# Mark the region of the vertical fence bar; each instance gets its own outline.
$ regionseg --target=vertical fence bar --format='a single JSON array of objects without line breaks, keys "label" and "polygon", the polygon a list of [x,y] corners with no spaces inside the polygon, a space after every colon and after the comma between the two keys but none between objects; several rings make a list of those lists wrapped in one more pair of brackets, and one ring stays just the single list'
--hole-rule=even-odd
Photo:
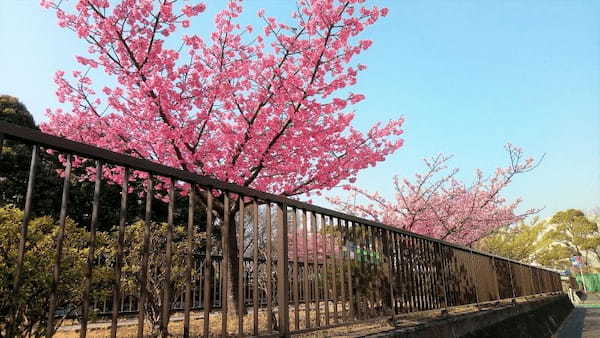
[{"label": "vertical fence bar", "polygon": [[0,133],[0,160],[4,159],[3,158],[3,151],[5,136],[3,133]]},{"label": "vertical fence bar", "polygon": [[376,315],[380,315],[382,309],[380,304],[381,298],[380,288],[381,284],[380,278],[381,274],[379,270],[380,266],[377,253],[377,229],[371,226],[368,227],[369,230],[368,235],[369,233],[370,256],[370,263],[374,277],[373,283],[374,285],[374,302],[376,309]]},{"label": "vertical fence bar", "polygon": [[375,279],[377,274],[375,270],[375,266],[373,262],[371,243],[371,226],[366,225],[364,229],[364,250],[365,256],[366,266],[368,273],[368,285],[370,292],[370,304],[371,304],[369,316],[374,316],[377,312],[375,285]]},{"label": "vertical fence bar", "polygon": [[328,259],[327,255],[328,251],[328,240],[326,224],[326,216],[321,215],[321,230],[323,238],[323,246],[324,256],[323,260],[324,262],[323,266],[324,272],[324,286],[325,322],[326,326],[330,325],[329,292],[329,278]]},{"label": "vertical fence bar", "polygon": [[186,241],[186,253],[185,264],[186,268],[185,273],[185,280],[184,319],[184,327],[183,334],[185,338],[190,337],[190,313],[192,302],[192,272],[193,260],[194,238],[194,219],[195,197],[195,192],[196,186],[191,183],[188,198],[188,219]]},{"label": "vertical fence bar", "polygon": [[364,302],[362,298],[364,289],[361,287],[365,284],[362,278],[362,274],[361,249],[360,234],[361,228],[359,222],[352,222],[351,240],[353,244],[353,256],[351,261],[354,265],[355,272],[352,275],[352,283],[357,286],[353,292],[355,300],[352,300],[353,305],[354,317],[353,319],[361,319],[364,311]]},{"label": "vertical fence bar", "polygon": [[168,221],[165,255],[165,276],[163,282],[163,296],[162,310],[161,333],[163,337],[168,337],[168,329],[171,306],[171,297],[170,293],[171,281],[172,249],[174,215],[175,195],[175,186],[176,182],[174,178],[169,181],[171,182],[168,192],[168,196],[169,200],[168,205]]},{"label": "vertical fence bar", "polygon": [[379,263],[378,247],[377,242],[378,241],[377,234],[377,229],[369,225],[368,230],[370,250],[370,262],[371,270],[374,275],[374,279],[373,284],[374,285],[373,300],[376,310],[375,315],[382,315],[381,296],[381,273],[379,270],[381,266]]},{"label": "vertical fence bar", "polygon": [[433,297],[433,293],[431,288],[432,284],[430,277],[430,264],[427,247],[427,241],[423,239],[419,239],[420,244],[420,248],[422,259],[422,271],[425,289],[425,295],[426,293],[425,302],[426,304],[425,309],[428,310],[432,309]]},{"label": "vertical fence bar", "polygon": [[413,310],[412,299],[412,292],[410,272],[410,258],[407,253],[407,243],[405,240],[405,235],[401,234],[398,234],[398,243],[399,249],[400,265],[402,272],[402,281],[401,279],[402,287],[403,299],[405,306],[406,312],[410,312]]},{"label": "vertical fence bar", "polygon": [[352,259],[353,259],[351,255],[352,251],[352,245],[349,241],[352,239],[351,234],[350,225],[350,221],[345,221],[344,226],[345,233],[344,240],[344,245],[347,249],[346,260],[347,279],[348,287],[349,319],[350,321],[354,320],[355,315],[354,300],[354,296],[352,278]]},{"label": "vertical fence bar", "polygon": [[479,290],[480,288],[478,284],[479,284],[477,279],[478,261],[476,254],[471,251],[471,255],[472,272],[472,276],[474,285],[476,301],[476,304],[479,305],[480,301]]},{"label": "vertical fence bar", "polygon": [[419,260],[418,259],[417,273],[419,280],[419,284],[421,292],[420,301],[421,299],[421,310],[428,310],[428,302],[427,281],[425,267],[425,263],[426,263],[424,254],[423,245],[423,241],[419,238],[415,238],[414,241]]},{"label": "vertical fence bar", "polygon": [[447,310],[449,302],[448,299],[447,276],[447,265],[445,264],[445,260],[446,254],[444,249],[443,244],[437,243],[437,253],[439,265],[441,267],[440,271],[442,284],[444,304],[444,309],[446,309]]},{"label": "vertical fence bar", "polygon": [[15,273],[13,289],[13,294],[16,296],[19,292],[21,284],[21,278],[20,278],[22,270],[25,251],[25,246],[27,238],[28,227],[31,216],[31,207],[36,174],[39,158],[39,147],[35,144],[32,149],[32,153],[25,202],[23,222],[21,224],[20,230],[19,249]]},{"label": "vertical fence bar", "polygon": [[339,261],[341,293],[340,299],[341,301],[341,321],[348,321],[348,314],[346,308],[346,278],[345,267],[347,262],[346,255],[346,246],[344,237],[345,237],[343,229],[342,222],[346,222],[343,220],[338,218],[337,227],[336,226],[338,235],[336,237],[338,242],[339,254],[340,256]]},{"label": "vertical fence bar", "polygon": [[419,292],[419,298],[420,310],[427,310],[427,294],[426,289],[427,285],[426,276],[424,272],[424,257],[422,247],[422,243],[421,239],[417,238],[413,238],[413,242],[417,259],[415,270],[416,270],[417,285]]},{"label": "vertical fence bar", "polygon": [[533,270],[531,266],[529,266],[530,285],[530,290],[529,294],[531,295],[536,294],[533,279]]},{"label": "vertical fence bar", "polygon": [[421,302],[421,295],[418,274],[418,263],[419,257],[417,252],[414,238],[410,236],[407,236],[408,245],[409,251],[409,255],[411,256],[410,263],[411,285],[414,310],[417,311],[422,311]]},{"label": "vertical fence bar", "polygon": [[512,268],[512,264],[513,263],[506,261],[505,262],[508,268],[509,272],[510,281],[511,285],[512,297],[513,299],[516,298],[515,292],[515,288],[513,279]]},{"label": "vertical fence bar", "polygon": [[389,283],[386,283],[385,270],[388,268],[386,263],[387,257],[384,250],[383,243],[384,230],[379,228],[374,228],[376,239],[375,243],[376,247],[376,263],[378,264],[379,276],[378,289],[379,299],[381,310],[381,314],[389,314],[389,310],[388,306],[391,299],[388,294],[389,290]]},{"label": "vertical fence bar", "polygon": [[366,242],[366,238],[367,226],[360,223],[360,234],[359,232],[360,240],[360,256],[362,276],[366,279],[363,286],[364,293],[363,298],[363,309],[362,313],[364,318],[368,317],[370,313],[372,304],[370,300],[371,296],[370,294],[372,291],[371,276],[368,259],[367,255],[368,253]]},{"label": "vertical fence bar", "polygon": [[206,194],[207,198],[206,217],[206,221],[207,225],[206,230],[206,242],[204,268],[204,299],[203,308],[204,312],[203,325],[204,323],[203,332],[204,337],[209,337],[210,319],[210,312],[212,304],[212,299],[211,295],[212,283],[212,248],[213,222],[213,196],[211,191],[207,188]]},{"label": "vertical fence bar", "polygon": [[451,288],[451,292],[450,297],[452,301],[452,306],[461,305],[461,296],[459,280],[460,274],[460,268],[458,262],[458,255],[457,251],[454,247],[450,247],[449,250],[451,253],[451,275],[449,276]]},{"label": "vertical fence bar", "polygon": [[259,267],[258,260],[259,249],[258,240],[259,242],[258,233],[259,229],[258,214],[258,205],[255,199],[253,202],[253,268],[253,285],[253,332],[254,336],[258,336],[259,330],[259,317],[258,319],[259,311],[259,291],[258,287],[259,271],[258,272]]},{"label": "vertical fence bar", "polygon": [[439,280],[438,280],[436,259],[435,252],[435,243],[431,241],[427,241],[427,250],[429,259],[430,269],[430,273],[432,284],[431,293],[432,291],[433,304],[433,308],[437,309],[441,306],[439,306],[438,290],[438,286]]},{"label": "vertical fence bar", "polygon": [[289,336],[289,308],[288,285],[288,230],[287,205],[283,204],[278,204],[278,221],[277,241],[279,246],[277,263],[278,267],[277,280],[278,285],[277,289],[278,305],[279,329],[279,335],[285,337]]},{"label": "vertical fence bar", "polygon": [[330,237],[331,252],[332,257],[331,262],[332,281],[333,303],[334,306],[333,311],[334,311],[333,316],[333,322],[338,324],[338,300],[337,277],[337,271],[339,263],[338,262],[336,250],[336,239],[334,221],[334,217],[329,217],[330,223]]},{"label": "vertical fence bar", "polygon": [[415,297],[416,308],[419,312],[423,310],[422,295],[423,297],[422,290],[422,285],[420,273],[421,257],[418,247],[418,243],[416,238],[409,236],[411,248],[412,248],[413,261],[413,268],[412,266],[415,293],[416,299]]},{"label": "vertical fence bar", "polygon": [[304,236],[304,245],[305,251],[303,256],[304,278],[304,293],[305,315],[305,327],[310,329],[311,325],[311,319],[310,312],[311,308],[310,306],[311,300],[309,286],[309,263],[308,240],[308,222],[307,218],[308,216],[306,210],[301,211],[302,216],[302,220]]},{"label": "vertical fence bar", "polygon": [[315,298],[316,314],[315,323],[316,327],[320,327],[320,296],[319,279],[320,275],[319,260],[318,258],[319,254],[319,249],[318,244],[319,233],[316,214],[313,212],[311,212],[311,225],[313,229],[313,233],[314,251],[314,257],[313,265],[314,263],[315,284]]},{"label": "vertical fence bar", "polygon": [[392,281],[393,279],[393,246],[390,240],[391,234],[388,230],[381,230],[382,250],[383,257],[386,259],[382,259],[382,263],[385,263],[385,268],[388,274],[384,274],[384,277],[387,277],[386,294],[384,301],[384,304],[386,308],[386,313],[393,315],[395,310],[395,295],[393,289],[394,285]]},{"label": "vertical fence bar", "polygon": [[494,284],[496,292],[496,299],[499,300],[500,300],[500,292],[498,279],[496,266],[494,257],[491,257],[491,263],[493,271],[493,276]]},{"label": "vertical fence bar", "polygon": [[390,278],[390,282],[392,286],[392,290],[394,297],[393,309],[394,315],[400,314],[401,309],[400,305],[402,297],[399,291],[398,287],[399,285],[398,280],[400,275],[399,268],[398,253],[398,249],[396,241],[396,232],[389,232],[389,243],[391,251],[391,256],[392,268]]},{"label": "vertical fence bar", "polygon": [[54,319],[57,302],[57,289],[60,282],[61,266],[63,251],[63,245],[65,234],[65,229],[69,197],[71,166],[72,158],[71,154],[67,154],[66,161],[61,202],[61,208],[59,218],[59,225],[60,229],[57,239],[56,250],[56,254],[54,262],[53,273],[50,289],[50,296],[48,314],[46,336],[49,338],[54,334]]},{"label": "vertical fence bar", "polygon": [[239,194],[239,208],[238,241],[238,313],[238,332],[239,336],[243,336],[244,332],[244,320],[245,306],[244,269],[244,239],[245,217],[245,204],[243,200],[243,196]]},{"label": "vertical fence bar", "polygon": [[436,295],[437,295],[437,285],[438,281],[436,277],[437,277],[435,269],[436,268],[435,261],[435,256],[433,250],[434,246],[433,245],[433,241],[426,241],[426,251],[428,259],[428,263],[429,277],[431,285],[430,285],[432,304],[432,309],[437,309],[439,306],[439,300]]},{"label": "vertical fence bar", "polygon": [[364,303],[365,309],[363,313],[366,319],[370,315],[372,315],[372,310],[374,309],[373,296],[374,293],[372,281],[373,273],[372,274],[370,259],[368,243],[368,225],[361,225],[361,259],[363,271],[363,275],[366,279],[365,283],[366,287],[364,298]]},{"label": "vertical fence bar", "polygon": [[294,251],[293,274],[293,286],[294,308],[295,330],[299,330],[300,325],[299,310],[299,300],[298,269],[298,227],[297,212],[296,208],[292,208],[293,229],[294,233],[293,235]]},{"label": "vertical fence bar", "polygon": [[407,313],[412,311],[412,300],[410,276],[410,269],[409,271],[410,263],[410,259],[407,254],[407,245],[404,234],[397,234],[397,244],[399,264],[399,268],[401,275],[400,284],[402,297],[403,307],[403,312]]},{"label": "vertical fence bar", "polygon": [[119,310],[118,306],[121,295],[120,294],[120,285],[121,273],[123,262],[124,238],[126,218],[127,216],[127,200],[128,192],[129,168],[123,168],[123,178],[121,190],[121,201],[119,215],[119,225],[117,249],[116,260],[114,268],[113,291],[112,290],[113,297],[111,327],[111,338],[116,338],[117,334],[118,316]]},{"label": "vertical fence bar", "polygon": [[102,171],[102,165],[100,161],[95,161],[96,167],[95,184],[93,198],[92,214],[91,219],[89,233],[90,237],[88,243],[89,248],[88,252],[87,263],[85,278],[85,287],[83,296],[82,315],[80,326],[80,337],[85,338],[87,333],[87,324],[89,316],[89,299],[91,291],[92,278],[92,274],[94,262],[96,243],[96,228],[97,224],[100,194]]},{"label": "vertical fence bar", "polygon": [[268,201],[267,206],[266,218],[267,232],[267,255],[266,259],[267,265],[267,276],[266,280],[267,284],[266,286],[267,292],[267,320],[268,332],[272,332],[273,328],[273,302],[272,279],[273,275],[272,266],[272,224],[271,209],[271,205]]},{"label": "vertical fence bar", "polygon": [[403,250],[400,239],[401,234],[395,233],[393,237],[395,247],[396,255],[396,286],[399,303],[398,306],[398,313],[406,312],[407,308],[407,296],[405,278],[405,267],[403,255]]},{"label": "vertical fence bar", "polygon": [[145,211],[144,230],[142,249],[140,287],[138,305],[138,323],[137,334],[138,338],[143,338],[145,315],[147,296],[147,282],[148,268],[149,250],[151,218],[153,191],[153,178],[151,174],[148,174]]},{"label": "vertical fence bar", "polygon": [[424,262],[425,272],[427,282],[428,304],[428,310],[435,309],[435,301],[436,303],[435,294],[435,284],[433,276],[433,261],[431,256],[430,247],[430,241],[423,239],[422,242],[422,250],[424,258]]},{"label": "vertical fence bar", "polygon": [[39,158],[39,147],[35,144],[32,148],[32,152],[28,180],[25,201],[23,220],[20,227],[20,233],[18,253],[13,284],[14,303],[12,307],[12,312],[13,318],[12,322],[7,329],[8,336],[14,335],[13,334],[18,317],[19,308],[21,304],[18,296],[20,292],[21,282],[21,275],[23,267],[23,263],[27,238],[29,222],[31,217],[31,211],[33,192],[38,164]]},{"label": "vertical fence bar", "polygon": [[222,319],[221,326],[221,332],[222,336],[228,336],[228,297],[229,287],[228,283],[229,277],[229,264],[230,260],[229,253],[229,244],[231,233],[230,224],[231,226],[230,213],[230,201],[227,193],[223,191],[223,220],[222,243],[222,250],[223,254],[222,265],[222,270],[223,286],[221,300],[222,301],[221,312]]},{"label": "vertical fence bar", "polygon": [[332,225],[332,230],[334,247],[335,259],[334,268],[335,266],[334,274],[336,277],[336,295],[335,300],[336,304],[335,307],[337,311],[336,319],[338,323],[343,322],[345,314],[344,313],[345,309],[344,302],[344,292],[343,263],[343,254],[341,246],[341,238],[340,225],[341,219],[336,218]]}]

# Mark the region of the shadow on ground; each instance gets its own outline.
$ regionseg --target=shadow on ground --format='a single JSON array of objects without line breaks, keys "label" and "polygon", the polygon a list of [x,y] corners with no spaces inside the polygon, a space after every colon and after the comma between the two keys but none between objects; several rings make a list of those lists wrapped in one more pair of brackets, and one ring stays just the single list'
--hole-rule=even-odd
[{"label": "shadow on ground", "polygon": [[556,336],[558,338],[577,338],[581,337],[590,338],[596,338],[600,337],[600,305],[598,308],[592,307],[585,307],[579,306],[574,309],[573,312]]}]

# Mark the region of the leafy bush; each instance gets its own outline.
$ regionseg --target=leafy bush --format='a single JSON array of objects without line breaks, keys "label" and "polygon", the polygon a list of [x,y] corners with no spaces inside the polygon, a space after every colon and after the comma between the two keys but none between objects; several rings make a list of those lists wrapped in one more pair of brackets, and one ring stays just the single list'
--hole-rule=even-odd
[{"label": "leafy bush", "polygon": [[[0,208],[0,238],[7,239],[0,241],[0,327],[6,329],[10,323],[16,331],[16,336],[44,336],[47,323],[47,308],[49,303],[52,274],[56,252],[55,240],[60,228],[56,220],[50,217],[38,217],[29,222],[26,246],[26,254],[24,258],[20,292],[14,295],[13,288],[15,270],[18,253],[19,233],[23,218],[23,211],[9,205]],[[76,314],[81,304],[87,258],[88,234],[68,218],[65,225],[66,232],[61,265],[61,275],[57,288],[57,308],[62,319]],[[106,275],[106,270],[96,269],[94,273],[94,280],[102,280]],[[107,237],[99,234],[98,238],[101,248]],[[18,304],[16,318],[11,308],[14,304]],[[55,327],[59,326],[62,320],[56,320]],[[104,250],[98,249],[97,254],[102,255]],[[0,337],[7,333],[0,331]]]}]

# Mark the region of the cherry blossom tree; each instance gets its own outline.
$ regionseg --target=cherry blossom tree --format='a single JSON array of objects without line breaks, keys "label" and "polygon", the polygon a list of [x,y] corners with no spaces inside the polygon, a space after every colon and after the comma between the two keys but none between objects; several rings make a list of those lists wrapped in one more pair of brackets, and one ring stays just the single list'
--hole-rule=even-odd
[{"label": "cherry blossom tree", "polygon": [[[401,147],[402,118],[383,124],[377,123],[364,133],[352,127],[354,113],[351,107],[364,99],[363,95],[349,90],[366,66],[356,62],[354,58],[372,45],[370,40],[360,39],[360,33],[387,14],[388,10],[361,0],[299,0],[290,18],[282,20],[269,16],[263,9],[257,13],[259,27],[239,24],[243,9],[241,1],[231,1],[214,16],[214,30],[204,35],[194,33],[192,23],[205,9],[205,4],[180,0],[89,0],[59,1],[41,0],[42,6],[55,11],[60,26],[71,30],[88,45],[88,54],[75,57],[79,68],[71,72],[56,71],[57,98],[69,108],[47,110],[49,120],[41,128],[47,132],[237,184],[287,196],[296,196],[334,187],[346,180],[353,181],[360,170],[376,164]],[[231,310],[237,309],[237,269],[230,270]],[[229,247],[232,267],[238,265],[234,226],[231,232]],[[105,176],[118,183],[122,176],[120,170],[106,169]],[[222,215],[235,212],[235,206],[226,211],[217,199],[215,208]]]},{"label": "cherry blossom tree", "polygon": [[458,169],[448,170],[447,164],[451,157],[440,154],[430,159],[424,159],[426,171],[416,175],[414,180],[403,179],[394,176],[395,198],[391,201],[377,192],[371,192],[353,185],[344,186],[355,195],[367,202],[358,204],[353,201],[336,197],[328,200],[347,212],[378,221],[385,224],[424,235],[470,246],[474,242],[501,227],[520,221],[529,215],[537,213],[538,209],[529,209],[519,214],[517,211],[521,198],[511,202],[502,196],[502,191],[509,186],[515,176],[532,170],[540,163],[532,158],[524,159],[523,150],[508,143],[505,147],[510,162],[507,167],[497,169],[494,174],[486,177],[481,170],[477,170],[472,184],[468,185],[456,179]]}]

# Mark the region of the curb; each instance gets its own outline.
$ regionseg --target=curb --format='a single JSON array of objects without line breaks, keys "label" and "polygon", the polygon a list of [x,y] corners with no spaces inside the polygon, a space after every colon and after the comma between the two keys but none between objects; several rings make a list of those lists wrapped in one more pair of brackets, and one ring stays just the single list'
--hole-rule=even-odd
[{"label": "curb", "polygon": [[573,316],[577,307],[574,307],[573,309],[567,317],[563,320],[561,324],[557,329],[555,333],[550,337],[552,338],[558,338],[558,336],[561,330],[563,329]]}]

